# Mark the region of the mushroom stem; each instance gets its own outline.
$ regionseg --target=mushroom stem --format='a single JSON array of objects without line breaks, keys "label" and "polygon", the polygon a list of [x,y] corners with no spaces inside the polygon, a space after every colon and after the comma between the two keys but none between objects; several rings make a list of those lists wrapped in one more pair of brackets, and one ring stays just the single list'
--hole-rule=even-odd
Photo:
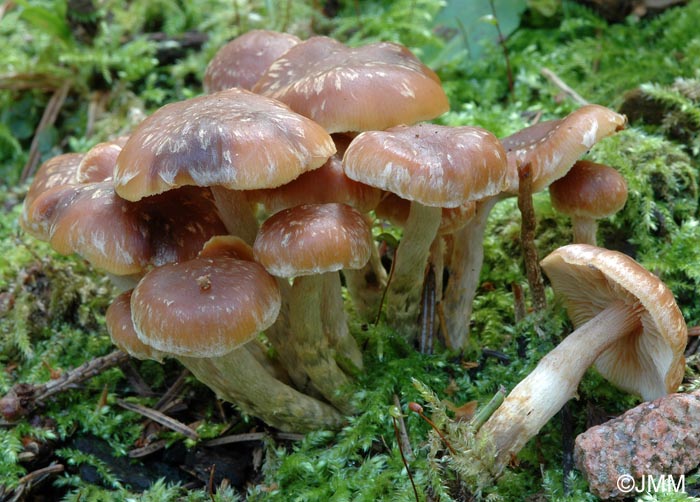
[{"label": "mushroom stem", "polygon": [[420,328],[418,320],[422,287],[425,271],[432,243],[436,238],[442,215],[441,207],[430,207],[412,200],[408,218],[404,228],[403,234],[397,249],[393,266],[392,278],[388,288],[386,300],[386,315],[388,324],[399,331],[409,343],[413,343],[419,334]]},{"label": "mushroom stem", "polygon": [[305,393],[320,398],[320,394],[310,385],[309,378],[305,371],[299,358],[291,330],[290,321],[290,299],[293,293],[288,281],[285,279],[277,278],[277,282],[280,289],[282,302],[279,315],[275,322],[265,330],[265,335],[276,352],[279,359],[282,365],[288,373],[291,380],[296,388]]},{"label": "mushroom stem", "polygon": [[444,336],[448,348],[458,350],[465,348],[469,335],[473,303],[478,288],[479,280],[484,258],[483,241],[489,215],[495,204],[507,197],[507,194],[501,194],[477,201],[474,215],[468,223],[454,234],[453,239],[452,253],[448,258],[446,266],[449,272],[449,276],[442,302],[443,311],[446,319],[447,331]]},{"label": "mushroom stem", "polygon": [[367,264],[361,269],[346,269],[342,271],[346,282],[346,286],[355,310],[362,320],[366,322],[372,322],[376,317],[381,303],[381,299],[388,280],[388,275],[382,264],[378,249],[375,243],[372,244],[370,258]]},{"label": "mushroom stem", "polygon": [[513,456],[548,422],[574,394],[586,371],[602,353],[617,341],[629,334],[639,326],[639,311],[635,304],[616,301],[569,335],[553,350],[542,358],[534,370],[512,390],[502,404],[477,433],[477,443],[492,449],[494,463],[491,472],[497,477]]},{"label": "mushroom stem", "polygon": [[207,358],[200,358],[180,356],[176,358],[192,372],[195,377],[217,393],[220,398],[238,405],[244,412],[260,418],[269,425],[290,432],[307,432],[324,428],[336,428],[342,424],[344,417],[334,408],[311,397],[297,391],[273,377],[245,347],[240,347],[222,356]]},{"label": "mushroom stem", "polygon": [[324,331],[332,349],[336,351],[336,357],[341,367],[350,366],[351,372],[363,368],[363,358],[362,353],[357,343],[350,333],[342,295],[342,287],[339,273],[326,273],[323,278],[324,288],[321,308]]},{"label": "mushroom stem", "polygon": [[596,219],[590,217],[578,216],[573,216],[571,217],[573,229],[573,243],[596,245],[597,239],[596,235],[597,233],[598,223]]},{"label": "mushroom stem", "polygon": [[350,386],[351,382],[347,375],[340,369],[335,360],[335,354],[324,331],[322,308],[323,302],[325,275],[332,274],[338,275],[338,272],[328,272],[324,274],[313,274],[295,278],[290,299],[290,326],[294,339],[294,346],[301,364],[316,389],[330,402],[343,412],[350,414],[355,411],[349,403],[344,391]]},{"label": "mushroom stem", "polygon": [[221,186],[212,186],[211,189],[219,215],[229,233],[242,239],[248,244],[252,245],[258,232],[258,224],[251,206],[244,192],[237,190],[228,189]]}]

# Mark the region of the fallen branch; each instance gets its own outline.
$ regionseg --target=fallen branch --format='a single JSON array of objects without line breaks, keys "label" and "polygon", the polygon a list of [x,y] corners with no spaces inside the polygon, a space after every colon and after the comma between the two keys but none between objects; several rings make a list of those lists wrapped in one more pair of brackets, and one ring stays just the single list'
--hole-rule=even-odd
[{"label": "fallen branch", "polygon": [[27,415],[33,411],[37,405],[45,401],[52,396],[66,390],[111,368],[119,365],[129,360],[129,355],[119,350],[92,360],[74,369],[64,373],[59,377],[41,385],[22,383],[15,384],[10,390],[0,401],[0,412],[6,420],[13,421]]}]

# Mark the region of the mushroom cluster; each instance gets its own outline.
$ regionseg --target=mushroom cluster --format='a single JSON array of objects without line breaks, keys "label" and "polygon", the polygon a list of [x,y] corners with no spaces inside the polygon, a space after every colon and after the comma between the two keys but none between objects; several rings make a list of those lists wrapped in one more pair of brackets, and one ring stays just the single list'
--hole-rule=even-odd
[{"label": "mushroom cluster", "polygon": [[[66,154],[43,163],[28,193],[21,218],[23,229],[65,254],[76,253],[113,277],[123,291],[107,312],[108,327],[114,343],[137,358],[176,358],[221,397],[280,429],[300,431],[339,426],[354,409],[348,397],[354,374],[363,367],[362,352],[349,331],[343,293],[345,287],[355,312],[366,320],[376,319],[385,296],[385,321],[411,344],[418,338],[425,273],[433,269],[436,296],[445,314],[441,337],[446,348],[461,349],[466,345],[470,315],[483,257],[481,242],[490,209],[499,201],[518,193],[518,167],[530,165],[534,190],[544,190],[562,176],[598,141],[624,127],[626,118],[602,106],[586,105],[563,119],[537,124],[501,141],[482,127],[450,127],[428,123],[448,110],[448,100],[437,75],[402,45],[378,42],[353,49],[325,36],[302,41],[291,35],[259,30],[232,40],[215,55],[203,78],[207,94],[162,106],[126,136],[97,146],[85,154]],[[390,219],[404,230],[388,271],[371,231]]]}]

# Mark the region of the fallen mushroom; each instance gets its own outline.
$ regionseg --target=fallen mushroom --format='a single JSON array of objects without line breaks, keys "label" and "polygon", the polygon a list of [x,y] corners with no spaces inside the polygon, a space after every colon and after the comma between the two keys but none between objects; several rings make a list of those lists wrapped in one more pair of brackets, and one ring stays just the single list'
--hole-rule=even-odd
[{"label": "fallen mushroom", "polygon": [[627,198],[627,185],[623,176],[614,168],[589,161],[582,160],[576,162],[568,173],[551,184],[549,188],[550,199],[554,209],[571,217],[574,237],[573,242],[596,245],[597,237],[598,220],[615,214],[625,205]]},{"label": "fallen mushroom", "polygon": [[575,330],[539,362],[536,368],[512,390],[502,404],[477,433],[477,442],[486,445],[483,458],[492,475],[497,477],[510,460],[575,393],[579,383],[588,368],[593,364],[604,377],[623,390],[640,395],[645,400],[651,400],[676,390],[683,378],[685,363],[683,353],[687,340],[687,326],[671,292],[662,281],[625,254],[583,244],[572,244],[558,249],[542,260],[542,267],[551,281],[554,290],[564,303]]}]

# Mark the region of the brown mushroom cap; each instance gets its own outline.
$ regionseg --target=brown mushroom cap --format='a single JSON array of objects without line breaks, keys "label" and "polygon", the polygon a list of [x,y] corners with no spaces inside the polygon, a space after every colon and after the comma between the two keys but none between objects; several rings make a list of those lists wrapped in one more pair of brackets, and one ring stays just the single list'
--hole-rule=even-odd
[{"label": "brown mushroom cap", "polygon": [[33,219],[31,208],[37,198],[44,193],[53,188],[60,186],[77,184],[77,174],[79,165],[85,154],[77,153],[68,153],[53,157],[42,163],[34,177],[23,202],[23,210],[19,220],[21,227],[28,233],[34,237],[44,241],[48,241],[50,227],[44,222]]},{"label": "brown mushroom cap", "polygon": [[518,193],[518,165],[530,164],[534,192],[543,190],[555,180],[565,175],[574,163],[600,140],[625,128],[627,121],[626,117],[600,105],[591,104],[583,106],[562,119],[542,122],[526,128],[501,140],[508,156],[509,170],[507,191]]},{"label": "brown mushroom cap", "polygon": [[276,188],[248,191],[246,195],[249,201],[261,204],[268,213],[273,214],[283,209],[304,204],[321,204],[337,202],[347,204],[364,213],[370,211],[376,207],[379,202],[381,193],[378,189],[350,179],[343,170],[341,155],[335,153],[324,165],[317,169],[303,174],[291,182]]},{"label": "brown mushroom cap", "polygon": [[329,204],[309,204],[285,209],[268,218],[262,225],[253,247],[256,258],[271,274],[280,277],[292,277],[336,271],[346,268],[360,268],[366,264],[369,259],[373,243],[370,227],[365,217],[350,206],[338,203]]},{"label": "brown mushroom cap", "polygon": [[437,75],[419,60],[406,48],[400,45],[386,42],[370,44],[362,47],[350,48],[328,37],[312,37],[290,49],[274,62],[253,88],[254,91],[280,100],[302,115],[312,118],[331,132],[379,130],[398,125],[436,118],[449,109],[449,103]]},{"label": "brown mushroom cap", "polygon": [[110,141],[99,143],[92,147],[83,157],[78,168],[77,177],[78,182],[83,183],[103,181],[112,178],[117,158],[128,138],[127,136],[120,136],[120,137]]},{"label": "brown mushroom cap", "polygon": [[196,187],[184,187],[179,190],[147,198],[137,202],[129,202],[117,196],[110,181],[54,187],[37,198],[27,213],[27,219],[32,225],[46,229],[47,239],[55,250],[63,254],[77,253],[98,268],[117,275],[139,274],[145,271],[147,267],[192,258],[199,252],[203,244],[213,235],[227,233],[223,223],[218,219],[212,197],[208,190]]},{"label": "brown mushroom cap", "polygon": [[152,359],[150,360],[162,361],[164,354],[143,343],[138,337],[134,328],[131,313],[130,301],[132,290],[124,292],[115,298],[107,310],[105,317],[106,326],[113,343],[120,349],[132,356],[138,359],[143,360]]},{"label": "brown mushroom cap", "polygon": [[135,129],[118,157],[114,178],[116,190],[121,197],[133,201],[185,185],[209,186],[218,185],[228,189],[241,190],[276,187],[292,180],[304,172],[320,167],[336,151],[332,139],[321,126],[291,110],[277,101],[235,88],[166,105],[155,112]]},{"label": "brown mushroom cap", "polygon": [[616,342],[597,359],[595,364],[599,372],[607,379],[626,391],[640,394],[647,401],[676,390],[684,374],[685,361],[683,353],[687,340],[687,326],[671,292],[662,281],[625,254],[584,244],[573,244],[557,249],[542,261],[542,266],[550,280],[555,291],[563,300],[570,318],[575,327],[581,326],[616,301],[623,301],[632,307],[639,309],[639,324],[629,335]]},{"label": "brown mushroom cap", "polygon": [[575,163],[567,174],[550,185],[549,190],[552,205],[557,211],[572,216],[600,219],[616,213],[624,206],[627,199],[627,185],[623,176],[614,168],[589,161],[582,160]]},{"label": "brown mushroom cap", "polygon": [[250,90],[272,63],[289,49],[300,42],[299,38],[294,35],[267,30],[252,30],[229,42],[219,49],[207,66],[203,80],[203,85],[206,92],[210,93],[234,87]]},{"label": "brown mushroom cap", "polygon": [[497,194],[502,190],[506,172],[506,155],[500,142],[492,133],[477,127],[451,127],[424,123],[412,126],[399,126],[383,131],[370,131],[362,133],[353,140],[344,155],[343,164],[346,174],[352,179],[396,194],[405,199],[419,202],[427,206],[446,207],[456,207],[466,202]]},{"label": "brown mushroom cap", "polygon": [[254,338],[257,334],[270,326],[277,318],[281,304],[280,292],[276,281],[258,263],[232,258],[224,254],[220,256],[199,257],[191,260],[159,267],[148,272],[133,291],[131,305],[134,326],[140,340],[162,352],[175,355],[201,358],[222,356]]}]

